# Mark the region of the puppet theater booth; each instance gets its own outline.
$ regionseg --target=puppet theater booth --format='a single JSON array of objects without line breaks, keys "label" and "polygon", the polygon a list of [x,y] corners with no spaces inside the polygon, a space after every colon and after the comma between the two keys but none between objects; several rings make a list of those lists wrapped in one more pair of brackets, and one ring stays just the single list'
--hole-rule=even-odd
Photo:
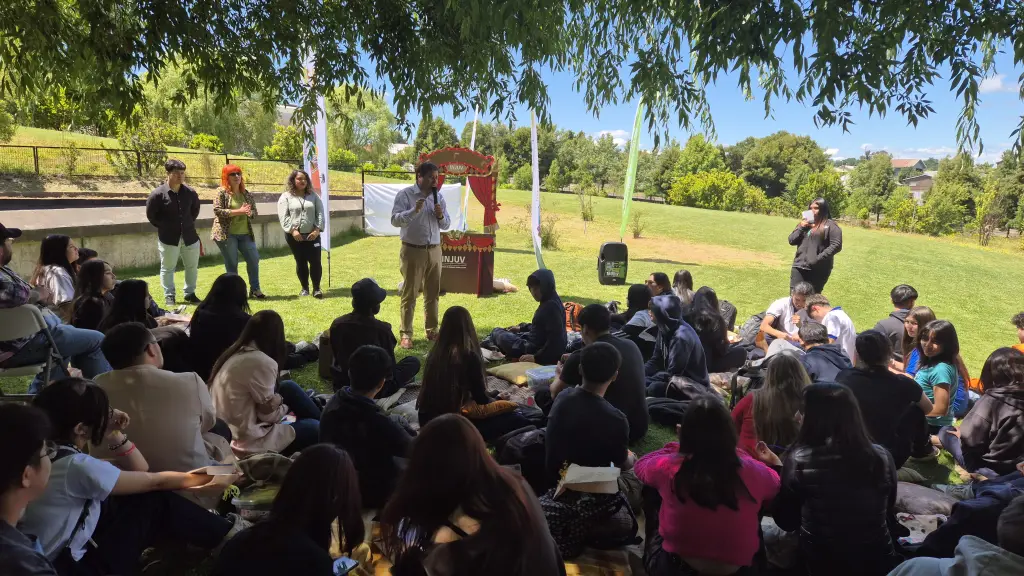
[{"label": "puppet theater booth", "polygon": [[[498,168],[494,157],[485,155],[466,148],[446,148],[420,155],[419,163],[431,162],[439,166],[438,193],[443,197],[451,222],[449,231],[441,233],[442,263],[441,292],[463,293],[484,296],[493,294],[495,234],[497,228],[496,213],[499,209],[496,197]],[[395,176],[395,171],[365,171],[362,176],[364,231],[374,236],[399,236],[399,229],[391,225],[391,211],[398,192],[416,183],[365,183],[366,175]],[[457,183],[445,184],[445,180],[452,180],[465,177],[470,190],[484,208],[483,233],[465,232],[468,203],[463,201],[462,185]],[[415,174],[404,170],[401,174]]]}]

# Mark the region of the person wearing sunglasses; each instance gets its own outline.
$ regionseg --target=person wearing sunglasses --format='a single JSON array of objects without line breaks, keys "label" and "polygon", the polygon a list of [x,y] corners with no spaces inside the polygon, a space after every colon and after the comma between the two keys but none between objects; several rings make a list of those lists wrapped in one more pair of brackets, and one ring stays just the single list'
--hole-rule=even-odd
[{"label": "person wearing sunglasses", "polygon": [[214,206],[215,217],[212,229],[212,239],[217,245],[223,257],[226,273],[238,274],[238,263],[239,252],[244,257],[250,290],[250,297],[261,299],[266,298],[260,289],[259,270],[260,257],[255,240],[251,221],[257,214],[256,203],[245,186],[241,168],[230,163],[222,168],[221,183]]},{"label": "person wearing sunglasses", "polygon": [[23,534],[16,526],[30,503],[44,493],[49,480],[52,462],[57,452],[57,446],[48,440],[50,428],[46,415],[40,409],[20,404],[2,404],[0,408],[0,501],[0,574],[56,575],[56,571],[48,559],[43,555],[35,538]]}]

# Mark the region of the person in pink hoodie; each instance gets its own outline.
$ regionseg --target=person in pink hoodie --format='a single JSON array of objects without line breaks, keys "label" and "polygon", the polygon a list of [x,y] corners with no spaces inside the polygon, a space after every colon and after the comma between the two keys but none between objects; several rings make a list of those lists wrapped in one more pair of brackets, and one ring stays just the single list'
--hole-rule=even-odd
[{"label": "person in pink hoodie", "polygon": [[[634,466],[635,474],[645,485],[657,490],[661,501],[659,510],[652,501],[644,505],[647,519],[644,559],[645,568],[650,576],[689,574],[726,574],[743,573],[752,563],[759,547],[759,512],[765,502],[773,499],[780,490],[779,473],[737,446],[737,434],[728,411],[718,399],[709,396],[693,400],[678,428],[679,440],[641,458]],[[761,441],[756,448],[758,458],[780,467],[780,460]]]}]

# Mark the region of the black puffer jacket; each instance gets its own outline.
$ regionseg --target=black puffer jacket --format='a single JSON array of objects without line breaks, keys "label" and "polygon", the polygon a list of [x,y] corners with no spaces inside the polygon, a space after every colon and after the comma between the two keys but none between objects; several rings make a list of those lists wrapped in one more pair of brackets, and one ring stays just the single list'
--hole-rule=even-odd
[{"label": "black puffer jacket", "polygon": [[884,473],[869,476],[866,470],[849,466],[849,459],[836,451],[825,448],[812,448],[798,444],[788,451],[784,459],[781,491],[775,502],[773,518],[781,529],[788,531],[799,530],[800,549],[809,576],[867,576],[887,574],[901,559],[895,552],[887,522],[896,503],[897,488],[896,470],[892,458],[884,448],[874,445],[876,451],[885,463]]}]

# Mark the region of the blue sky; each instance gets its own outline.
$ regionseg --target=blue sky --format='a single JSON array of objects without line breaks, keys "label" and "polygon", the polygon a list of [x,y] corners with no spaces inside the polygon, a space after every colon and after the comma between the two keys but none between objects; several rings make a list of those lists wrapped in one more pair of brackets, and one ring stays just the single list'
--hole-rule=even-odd
[{"label": "blue sky", "polygon": [[[708,94],[719,143],[731,144],[750,136],[764,136],[780,130],[809,135],[826,149],[837,148],[836,157],[860,156],[864,149],[887,151],[897,157],[910,158],[940,157],[954,153],[956,148],[956,123],[961,105],[946,79],[939,79],[927,92],[936,112],[913,128],[897,113],[891,113],[884,118],[870,117],[866,111],[852,110],[855,123],[847,134],[837,127],[817,128],[813,121],[814,109],[795,102],[776,101],[773,106],[773,117],[765,118],[761,95],[755,91],[754,100],[745,101],[733,75],[722,75],[717,85],[709,87]],[[996,74],[983,82],[978,117],[985,148],[980,160],[993,161],[1011,145],[1010,135],[1024,112],[1024,104],[1017,96],[1017,78],[1022,70],[1013,68],[1012,54],[999,54],[996,59]],[[634,102],[605,107],[598,118],[588,112],[582,102],[582,96],[573,89],[572,74],[549,72],[542,75],[549,88],[551,117],[558,126],[595,135],[607,132],[624,141],[629,135],[636,110]],[[467,121],[472,121],[472,113],[455,118],[450,109],[436,108],[433,113],[451,123],[459,134]],[[672,136],[683,141],[690,135],[680,127],[673,125],[668,128]],[[529,125],[529,110],[517,107],[518,125]],[[641,146],[651,147],[654,139],[645,130]]]}]

